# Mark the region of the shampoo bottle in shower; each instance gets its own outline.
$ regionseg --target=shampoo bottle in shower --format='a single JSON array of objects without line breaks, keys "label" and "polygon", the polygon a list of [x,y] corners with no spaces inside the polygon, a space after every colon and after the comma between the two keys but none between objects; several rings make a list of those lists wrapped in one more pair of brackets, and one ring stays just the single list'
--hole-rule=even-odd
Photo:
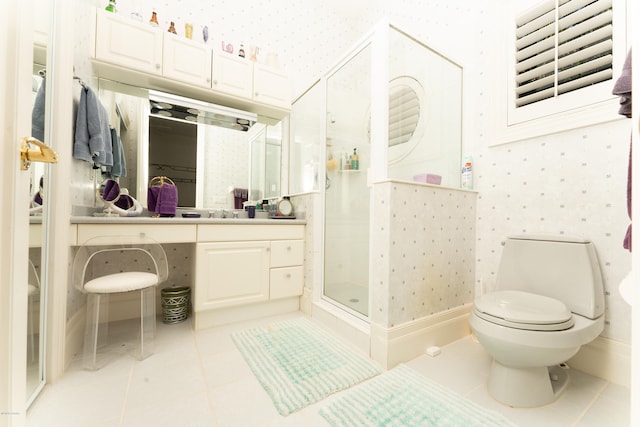
[{"label": "shampoo bottle in shower", "polygon": [[353,153],[351,157],[351,169],[354,170],[359,170],[359,155],[357,154],[357,150],[358,149],[354,148]]},{"label": "shampoo bottle in shower", "polygon": [[471,156],[465,156],[462,163],[461,180],[461,188],[468,190],[473,190],[473,177],[472,160]]}]

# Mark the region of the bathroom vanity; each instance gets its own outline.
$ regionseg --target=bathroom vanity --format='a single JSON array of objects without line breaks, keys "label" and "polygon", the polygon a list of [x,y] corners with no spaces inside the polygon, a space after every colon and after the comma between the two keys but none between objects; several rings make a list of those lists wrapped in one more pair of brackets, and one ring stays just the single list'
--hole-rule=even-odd
[{"label": "bathroom vanity", "polygon": [[195,245],[195,259],[191,267],[194,279],[192,299],[195,329],[200,329],[230,322],[298,310],[304,282],[304,242],[305,220],[245,219],[119,217],[83,217],[72,217],[71,226],[71,245],[76,246],[96,236],[144,235],[164,244],[182,243]]}]

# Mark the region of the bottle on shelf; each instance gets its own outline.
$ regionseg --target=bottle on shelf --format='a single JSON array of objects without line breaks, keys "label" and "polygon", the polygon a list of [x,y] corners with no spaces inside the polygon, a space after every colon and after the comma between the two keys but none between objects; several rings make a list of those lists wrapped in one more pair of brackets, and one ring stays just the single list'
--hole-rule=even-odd
[{"label": "bottle on shelf", "polygon": [[158,27],[159,25],[157,18],[157,14],[154,10],[152,13],[152,15],[149,21],[150,25],[151,25],[154,27]]},{"label": "bottle on shelf", "polygon": [[461,186],[463,189],[472,190],[473,188],[473,169],[472,160],[471,156],[465,156],[462,163],[461,180]]},{"label": "bottle on shelf", "polygon": [[117,13],[116,0],[109,0],[109,4],[106,6],[105,10],[109,12],[116,13]]},{"label": "bottle on shelf", "polygon": [[351,156],[351,169],[354,170],[359,170],[359,156],[357,153],[357,148],[355,148],[353,149],[353,153]]},{"label": "bottle on shelf", "polygon": [[243,43],[241,43],[239,49],[238,56],[245,58],[245,52]]},{"label": "bottle on shelf", "polygon": [[171,21],[170,24],[170,28],[169,26],[168,32],[175,34],[177,34],[174,21]]}]

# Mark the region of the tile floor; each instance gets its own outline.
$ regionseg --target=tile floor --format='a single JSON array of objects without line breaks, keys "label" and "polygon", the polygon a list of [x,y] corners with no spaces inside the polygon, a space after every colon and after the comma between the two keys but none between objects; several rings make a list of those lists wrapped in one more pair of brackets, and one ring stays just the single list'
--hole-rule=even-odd
[{"label": "tile floor", "polygon": [[[143,361],[137,361],[126,352],[132,346],[120,344],[118,357],[99,371],[82,371],[79,361],[74,362],[62,379],[54,384],[48,385],[29,410],[27,427],[75,426],[92,427],[132,426],[140,427],[151,426],[214,426],[227,427],[273,426],[318,427],[329,425],[318,413],[319,407],[340,393],[286,417],[280,416],[230,338],[231,331],[302,315],[292,314],[193,332],[189,321],[173,325],[158,324],[155,354]],[[424,354],[406,364],[419,372],[486,407],[501,412],[518,426],[598,426],[617,427],[628,426],[629,389],[571,370],[571,383],[561,398],[553,404],[538,409],[514,409],[500,405],[487,394],[484,384],[491,360],[478,343],[468,337],[443,347],[440,355],[432,358]],[[122,332],[129,332],[136,327],[123,322],[119,326]],[[118,327],[110,330],[117,338]]]}]

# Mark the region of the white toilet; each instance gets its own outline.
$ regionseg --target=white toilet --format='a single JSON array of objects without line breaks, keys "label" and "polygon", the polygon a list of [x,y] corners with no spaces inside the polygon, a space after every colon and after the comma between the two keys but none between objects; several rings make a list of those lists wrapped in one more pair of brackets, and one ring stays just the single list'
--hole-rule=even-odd
[{"label": "white toilet", "polygon": [[496,280],[496,291],[477,298],[470,316],[470,325],[478,340],[493,358],[487,388],[493,397],[504,404],[515,407],[535,407],[551,403],[562,393],[568,382],[567,371],[557,366],[575,355],[581,346],[595,339],[604,329],[604,295],[602,277],[594,245],[590,241],[556,236],[519,236],[506,239]]}]

